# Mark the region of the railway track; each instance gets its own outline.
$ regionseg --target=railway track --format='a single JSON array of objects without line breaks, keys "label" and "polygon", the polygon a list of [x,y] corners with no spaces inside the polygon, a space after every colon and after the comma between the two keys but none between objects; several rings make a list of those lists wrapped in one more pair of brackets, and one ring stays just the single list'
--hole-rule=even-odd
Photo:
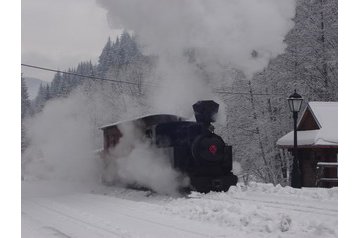
[{"label": "railway track", "polygon": [[[75,238],[73,237],[84,237],[81,233],[85,233],[86,237],[92,237],[96,238],[103,237],[124,237],[128,238],[137,237],[165,237],[169,234],[175,237],[191,237],[196,238],[201,237],[225,237],[230,236],[230,232],[217,229],[211,225],[203,224],[199,222],[188,222],[182,218],[165,216],[156,212],[158,206],[150,204],[143,204],[136,202],[104,196],[89,194],[63,197],[54,201],[47,199],[26,199],[23,203],[23,216],[36,219],[43,229],[47,230],[52,232],[54,236]],[[86,230],[91,231],[89,234]]]}]

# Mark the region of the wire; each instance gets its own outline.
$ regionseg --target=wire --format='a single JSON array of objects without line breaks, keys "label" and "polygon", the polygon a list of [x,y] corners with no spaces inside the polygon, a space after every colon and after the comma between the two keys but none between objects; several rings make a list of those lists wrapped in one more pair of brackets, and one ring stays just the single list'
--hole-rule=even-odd
[{"label": "wire", "polygon": [[96,80],[110,81],[111,82],[122,83],[134,85],[138,85],[138,83],[130,82],[128,81],[114,80],[106,78],[97,77],[88,75],[84,75],[76,73],[67,72],[58,70],[36,66],[27,64],[20,64],[23,66],[37,69],[54,72],[66,74],[71,75],[73,75],[85,78],[90,78]]},{"label": "wire", "polygon": [[[88,75],[86,75],[58,70],[42,67],[33,65],[25,64],[20,64],[25,67],[35,68],[36,69],[66,74],[71,75],[80,76],[78,77],[88,78],[96,80],[108,81],[111,82],[129,84],[134,85],[138,85],[138,83],[126,81],[118,80],[114,80],[106,78],[97,77]],[[218,94],[237,95],[245,95],[266,96],[274,96],[272,95],[279,96],[287,96],[286,94],[258,93],[243,92],[227,91],[226,91],[217,90],[213,92]],[[160,87],[159,85],[151,83],[143,83],[143,85],[145,85],[155,87]]]},{"label": "wire", "polygon": [[215,93],[222,94],[232,94],[247,95],[258,95],[267,96],[265,95],[269,96],[273,95],[282,96],[286,96],[286,94],[274,94],[270,93],[272,94],[268,93],[251,93],[241,92],[225,91],[214,91]]}]

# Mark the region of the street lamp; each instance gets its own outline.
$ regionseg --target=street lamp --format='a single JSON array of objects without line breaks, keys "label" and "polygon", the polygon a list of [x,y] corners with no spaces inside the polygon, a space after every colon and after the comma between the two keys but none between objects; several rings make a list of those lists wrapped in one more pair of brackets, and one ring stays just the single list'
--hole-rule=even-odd
[{"label": "street lamp", "polygon": [[297,151],[298,153],[297,146],[297,124],[298,112],[300,111],[303,99],[295,90],[293,94],[289,96],[288,101],[289,106],[292,113],[293,113],[294,125],[294,154],[293,165],[291,175],[291,186],[294,188],[301,188],[302,186],[301,173],[299,161]]}]

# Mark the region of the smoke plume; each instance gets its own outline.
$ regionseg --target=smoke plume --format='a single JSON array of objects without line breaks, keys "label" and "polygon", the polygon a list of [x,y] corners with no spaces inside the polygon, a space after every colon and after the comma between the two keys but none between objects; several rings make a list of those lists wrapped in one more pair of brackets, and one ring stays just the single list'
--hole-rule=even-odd
[{"label": "smoke plume", "polygon": [[149,188],[160,193],[173,195],[177,194],[179,188],[187,186],[189,182],[189,179],[178,171],[173,168],[171,162],[172,157],[170,148],[165,149],[161,148],[161,149],[156,148],[147,141],[143,139],[143,134],[138,128],[131,124],[124,125],[120,125],[120,129],[123,135],[120,140],[120,142],[110,153],[110,159],[114,160],[111,167],[116,167],[114,174],[115,179],[118,179],[121,183],[129,185]]},{"label": "smoke plume", "polygon": [[22,157],[23,165],[23,174],[27,177],[34,177],[42,179],[54,180],[87,181],[96,179],[96,167],[94,140],[92,133],[92,129],[88,115],[88,105],[83,97],[79,95],[75,95],[66,99],[59,99],[48,102],[43,111],[27,121],[25,125],[30,142],[29,146]]},{"label": "smoke plume", "polygon": [[30,143],[22,156],[22,174],[25,180],[38,180],[50,182],[49,186],[56,186],[58,191],[62,191],[57,182],[67,182],[77,186],[78,183],[84,183],[88,185],[97,185],[103,177],[113,176],[119,179],[122,184],[135,185],[148,188],[160,193],[175,195],[179,187],[188,185],[188,180],[183,175],[173,169],[170,163],[170,156],[161,150],[152,147],[143,138],[142,132],[132,125],[121,126],[120,130],[123,134],[121,141],[110,153],[113,162],[108,171],[104,170],[103,160],[96,151],[103,145],[102,132],[98,128],[109,122],[118,121],[121,117],[133,118],[137,116],[140,111],[143,113],[144,108],[140,108],[134,99],[126,98],[126,105],[124,106],[120,96],[115,100],[106,100],[102,91],[94,90],[91,95],[86,94],[79,90],[74,92],[66,98],[50,100],[44,107],[42,112],[26,121],[25,126]]},{"label": "smoke plume", "polygon": [[[134,31],[138,38],[145,47],[147,53],[159,55],[160,59],[155,78],[160,81],[162,90],[157,90],[153,99],[153,103],[157,108],[166,109],[178,113],[188,114],[187,109],[199,99],[215,99],[220,101],[213,93],[213,88],[222,86],[231,82],[223,82],[222,77],[224,71],[233,68],[242,72],[249,79],[257,72],[262,71],[267,65],[269,60],[284,52],[286,46],[283,40],[288,32],[293,26],[293,19],[295,12],[295,0],[169,0],[97,0],[100,6],[106,9],[108,22],[112,28],[122,28]],[[200,74],[193,64],[189,64],[184,53],[189,51],[195,63],[205,74]]]}]

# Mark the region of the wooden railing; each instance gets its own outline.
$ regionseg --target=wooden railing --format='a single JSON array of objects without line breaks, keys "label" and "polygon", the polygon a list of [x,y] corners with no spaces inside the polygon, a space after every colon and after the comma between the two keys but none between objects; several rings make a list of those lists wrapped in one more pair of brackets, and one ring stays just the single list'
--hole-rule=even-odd
[{"label": "wooden railing", "polygon": [[329,177],[322,177],[324,176],[324,172],[326,168],[336,168],[338,173],[338,163],[336,162],[319,162],[317,163],[316,172],[316,186],[318,187],[322,185],[322,183],[335,184],[336,182],[338,186],[338,179],[337,177],[333,178]]}]

